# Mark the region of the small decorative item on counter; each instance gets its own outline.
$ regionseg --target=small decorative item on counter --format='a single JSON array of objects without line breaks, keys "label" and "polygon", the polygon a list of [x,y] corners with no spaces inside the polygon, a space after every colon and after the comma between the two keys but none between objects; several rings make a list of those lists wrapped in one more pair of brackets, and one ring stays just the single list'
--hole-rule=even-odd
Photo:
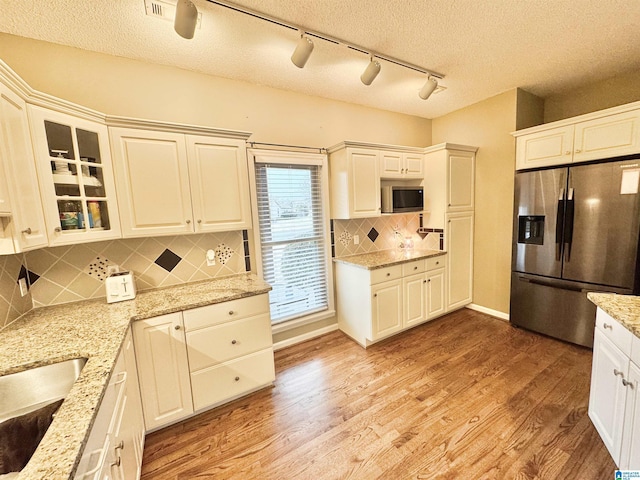
[{"label": "small decorative item on counter", "polygon": [[89,215],[92,217],[93,225],[89,225],[93,228],[102,228],[102,222],[101,215],[100,206],[99,202],[95,201],[88,201],[87,204]]},{"label": "small decorative item on counter", "polygon": [[79,217],[78,219],[79,210],[77,202],[71,201],[65,201],[60,204],[60,222],[62,230],[70,230],[79,228]]},{"label": "small decorative item on counter", "polygon": [[413,244],[413,239],[410,237],[405,237],[404,242],[404,248],[407,249],[413,249],[414,243]]}]

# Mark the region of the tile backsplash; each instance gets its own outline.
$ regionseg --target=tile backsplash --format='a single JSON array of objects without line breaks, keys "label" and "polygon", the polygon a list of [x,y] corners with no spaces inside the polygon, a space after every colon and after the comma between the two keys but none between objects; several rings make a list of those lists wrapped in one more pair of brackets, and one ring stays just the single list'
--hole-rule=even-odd
[{"label": "tile backsplash", "polygon": [[23,314],[29,311],[32,307],[32,295],[29,293],[22,298],[18,282],[19,278],[26,277],[27,273],[25,262],[24,254],[13,255],[0,256],[0,328],[7,326]]},{"label": "tile backsplash", "polygon": [[[123,239],[35,250],[24,254],[27,272],[31,285],[30,291],[34,307],[38,307],[101,297],[105,297],[104,282],[108,265],[118,265],[121,270],[132,271],[138,291],[202,280],[245,272],[245,266],[249,264],[248,255],[245,251],[242,231],[217,233],[129,239]],[[207,250],[213,250],[215,255],[215,265],[207,266],[206,255]],[[12,275],[16,269],[20,270],[20,262],[14,259],[9,266]],[[0,292],[6,291],[3,284]],[[0,316],[3,311],[0,305]]]},{"label": "tile backsplash", "polygon": [[[331,238],[332,242],[332,253],[333,257],[339,257],[395,248],[402,242],[406,242],[406,238],[412,240],[414,249],[426,249],[443,250],[443,231],[439,229],[429,229],[426,235],[417,234],[420,223],[420,214],[416,214],[394,215],[388,215],[371,218],[347,220],[332,220]],[[358,244],[354,243],[356,238],[360,240]]]}]

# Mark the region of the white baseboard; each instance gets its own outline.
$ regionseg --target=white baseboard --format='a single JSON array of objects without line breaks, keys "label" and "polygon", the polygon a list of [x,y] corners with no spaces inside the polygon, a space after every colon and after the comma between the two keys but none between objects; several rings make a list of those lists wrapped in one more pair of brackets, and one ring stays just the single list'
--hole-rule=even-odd
[{"label": "white baseboard", "polygon": [[338,330],[338,323],[331,325],[303,334],[278,342],[273,344],[274,351],[277,351],[286,347],[291,346],[322,335]]},{"label": "white baseboard", "polygon": [[465,306],[466,308],[483,313],[487,314],[502,320],[509,321],[509,313],[502,312],[478,305],[473,303]]}]

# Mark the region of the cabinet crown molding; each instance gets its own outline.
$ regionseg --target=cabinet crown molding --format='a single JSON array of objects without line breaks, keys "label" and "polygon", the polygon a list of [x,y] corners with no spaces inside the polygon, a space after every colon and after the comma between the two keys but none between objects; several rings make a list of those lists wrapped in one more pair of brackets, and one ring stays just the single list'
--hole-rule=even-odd
[{"label": "cabinet crown molding", "polygon": [[640,101],[630,103],[617,106],[564,119],[531,127],[524,129],[511,132],[512,136],[517,137],[556,128],[572,125],[580,122],[587,121],[622,113],[640,110]]},{"label": "cabinet crown molding", "polygon": [[380,144],[352,141],[344,141],[327,148],[327,153],[332,153],[341,149],[349,147],[356,148],[362,148],[400,152],[404,152],[422,154],[424,150],[420,147],[416,147],[384,144]]},{"label": "cabinet crown molding", "polygon": [[252,134],[251,132],[240,131],[216,128],[187,124],[150,120],[107,115],[106,120],[107,126],[112,127],[134,128],[148,130],[188,134],[204,135],[211,136],[243,140],[247,140]]},{"label": "cabinet crown molding", "polygon": [[454,150],[471,152],[475,153],[478,151],[479,147],[472,146],[459,144],[449,143],[446,142],[423,148],[423,153],[432,153],[437,151],[446,150]]}]

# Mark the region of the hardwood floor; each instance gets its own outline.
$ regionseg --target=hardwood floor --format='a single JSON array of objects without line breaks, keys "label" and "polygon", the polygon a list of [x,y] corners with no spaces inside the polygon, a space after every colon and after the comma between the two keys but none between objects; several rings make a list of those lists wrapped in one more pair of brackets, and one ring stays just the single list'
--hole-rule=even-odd
[{"label": "hardwood floor", "polygon": [[338,331],[276,352],[276,388],[269,388],[147,436],[142,479],[407,479],[611,479],[616,467],[587,416],[592,351],[511,327],[508,323],[483,314],[464,309],[386,340],[365,350]]}]

